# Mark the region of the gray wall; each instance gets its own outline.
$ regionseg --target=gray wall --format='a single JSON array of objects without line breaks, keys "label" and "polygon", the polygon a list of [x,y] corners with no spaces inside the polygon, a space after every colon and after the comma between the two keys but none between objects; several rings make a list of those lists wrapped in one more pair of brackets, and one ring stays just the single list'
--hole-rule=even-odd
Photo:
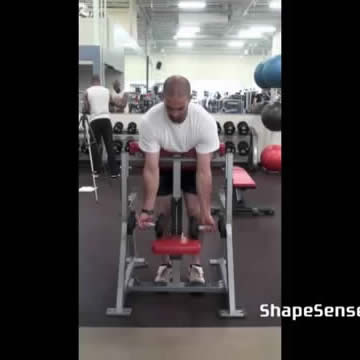
[{"label": "gray wall", "polygon": [[[79,65],[79,91],[83,91],[87,89],[90,85],[91,79],[92,74],[93,76],[93,69],[92,65]],[[124,76],[122,72],[117,71],[107,66],[105,68],[105,86],[110,89],[111,88],[113,83],[116,79],[120,81],[121,87],[123,90],[124,88]]]},{"label": "gray wall", "polygon": [[93,61],[93,72],[97,74],[100,74],[100,50],[99,46],[83,45],[85,46],[79,46],[79,61]]},{"label": "gray wall", "polygon": [[113,68],[106,66],[105,69],[105,86],[110,89],[112,88],[112,85],[113,83],[116,79],[120,81],[121,88],[123,91],[124,87],[124,74],[121,72],[113,69]]},{"label": "gray wall", "polygon": [[79,65],[79,90],[82,91],[86,90],[90,85],[92,74],[93,76],[93,66],[91,65]]}]

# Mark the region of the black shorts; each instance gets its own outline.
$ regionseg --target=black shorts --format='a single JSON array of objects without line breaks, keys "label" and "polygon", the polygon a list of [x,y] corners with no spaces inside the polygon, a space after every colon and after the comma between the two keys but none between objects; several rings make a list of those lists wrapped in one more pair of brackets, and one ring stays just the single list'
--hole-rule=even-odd
[{"label": "black shorts", "polygon": [[[172,170],[160,170],[159,189],[157,195],[160,196],[165,196],[173,194],[173,174]],[[181,189],[184,193],[188,193],[197,194],[196,187],[196,171],[191,171],[187,170],[181,172]]]}]

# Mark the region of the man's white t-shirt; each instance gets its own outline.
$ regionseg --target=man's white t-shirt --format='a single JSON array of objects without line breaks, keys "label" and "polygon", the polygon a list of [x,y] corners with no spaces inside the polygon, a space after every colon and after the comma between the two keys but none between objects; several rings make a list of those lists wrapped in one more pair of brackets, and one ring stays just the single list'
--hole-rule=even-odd
[{"label": "man's white t-shirt", "polygon": [[179,124],[173,123],[169,118],[164,103],[160,103],[152,107],[144,116],[139,125],[139,146],[142,151],[151,153],[158,152],[162,149],[171,152],[187,152],[192,149],[196,149],[196,153],[210,153],[218,150],[220,144],[218,134],[217,125],[215,120],[200,104],[189,103],[187,116],[183,123]]},{"label": "man's white t-shirt", "polygon": [[110,93],[108,89],[102,86],[92,86],[86,90],[89,104],[90,104],[90,121],[101,118],[109,118],[110,120],[109,105],[110,97]]}]

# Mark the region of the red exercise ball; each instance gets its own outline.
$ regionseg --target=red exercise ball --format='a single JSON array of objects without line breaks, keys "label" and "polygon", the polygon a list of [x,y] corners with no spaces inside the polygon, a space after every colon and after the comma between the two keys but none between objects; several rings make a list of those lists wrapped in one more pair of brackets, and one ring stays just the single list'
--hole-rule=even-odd
[{"label": "red exercise ball", "polygon": [[261,163],[263,167],[267,170],[272,171],[281,171],[281,145],[270,145],[266,147],[262,150],[261,157]]}]

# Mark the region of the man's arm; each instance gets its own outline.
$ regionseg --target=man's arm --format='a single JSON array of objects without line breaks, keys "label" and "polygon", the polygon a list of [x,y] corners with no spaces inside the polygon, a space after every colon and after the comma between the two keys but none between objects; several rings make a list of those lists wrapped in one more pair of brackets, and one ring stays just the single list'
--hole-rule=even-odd
[{"label": "man's arm", "polygon": [[145,153],[145,161],[143,173],[144,183],[144,196],[143,209],[150,210],[154,210],[157,193],[159,186],[159,162],[160,152],[155,153]]},{"label": "man's arm", "polygon": [[211,204],[212,182],[212,178],[211,165],[212,153],[201,154],[199,152],[197,155],[197,164],[196,181],[198,197],[199,197],[201,217],[207,217],[211,215]]}]

